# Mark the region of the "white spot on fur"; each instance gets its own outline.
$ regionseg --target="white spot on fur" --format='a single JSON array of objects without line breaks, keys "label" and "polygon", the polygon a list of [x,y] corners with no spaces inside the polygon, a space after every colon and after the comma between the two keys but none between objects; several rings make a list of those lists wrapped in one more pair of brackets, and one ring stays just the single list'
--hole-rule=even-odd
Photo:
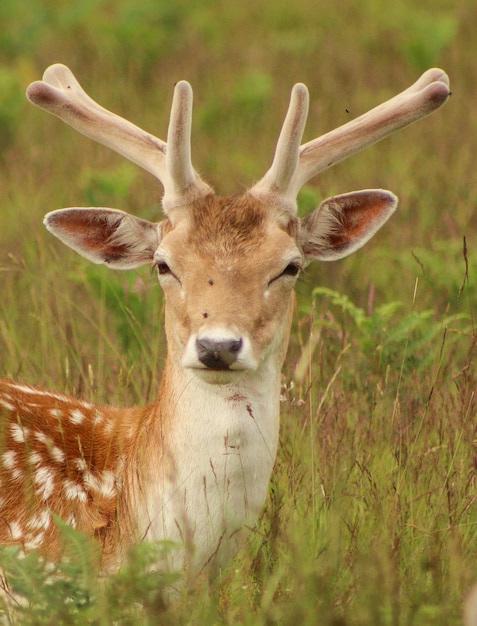
[{"label": "white spot on fur", "polygon": [[63,487],[66,497],[71,500],[77,500],[81,502],[86,502],[87,498],[87,495],[83,488],[79,485],[70,480],[66,480]]},{"label": "white spot on fur", "polygon": [[112,420],[108,420],[105,425],[104,427],[104,431],[106,435],[110,435],[112,433],[114,425],[114,423]]},{"label": "white spot on fur", "polygon": [[16,463],[16,452],[14,451],[6,451],[2,456],[3,464],[5,468],[9,469],[13,469]]},{"label": "white spot on fur", "polygon": [[79,471],[83,472],[87,470],[87,466],[86,461],[82,458],[78,458],[74,460],[74,464]]},{"label": "white spot on fur", "polygon": [[49,451],[50,454],[54,461],[58,462],[59,463],[63,463],[65,459],[65,454],[61,449],[56,446],[53,446]]},{"label": "white spot on fur", "polygon": [[[49,453],[53,460],[59,463],[63,463],[65,459],[65,454],[59,447],[54,444],[53,440],[42,432],[38,431],[34,435],[37,440],[45,445]],[[37,462],[38,456],[33,461],[32,455],[30,455],[30,460],[35,463]]]},{"label": "white spot on fur", "polygon": [[41,443],[43,443],[46,447],[50,448],[54,445],[52,439],[49,437],[44,433],[40,431],[38,431],[34,433],[35,438]]},{"label": "white spot on fur", "polygon": [[93,424],[94,426],[98,426],[102,424],[104,421],[104,415],[98,411],[96,411],[96,412],[93,419]]},{"label": "white spot on fur", "polygon": [[9,528],[12,539],[16,540],[20,540],[23,536],[24,535],[23,530],[21,524],[17,521],[10,523]]},{"label": "white spot on fur", "polygon": [[13,389],[19,391],[23,393],[44,397],[53,398],[62,402],[68,402],[68,397],[55,393],[44,390],[37,389],[26,385],[22,385],[17,383],[6,383]]},{"label": "white spot on fur", "polygon": [[28,434],[28,429],[21,426],[17,423],[13,423],[12,425],[11,423],[11,428],[12,438],[18,443],[24,443],[26,438]]},{"label": "white spot on fur", "polygon": [[78,409],[73,409],[75,410],[71,411],[70,418],[71,422],[76,425],[80,425],[85,419],[85,415]]},{"label": "white spot on fur", "polygon": [[34,451],[30,453],[28,458],[29,458],[30,463],[35,466],[39,466],[43,461],[43,458],[40,453]]},{"label": "white spot on fur", "polygon": [[23,473],[22,469],[18,468],[14,468],[11,473],[11,476],[13,480],[22,480],[23,478]]},{"label": "white spot on fur", "polygon": [[24,543],[25,549],[30,550],[38,549],[42,544],[44,540],[45,536],[45,532],[42,532],[35,535],[29,535]]},{"label": "white spot on fur", "polygon": [[51,516],[50,512],[45,508],[40,514],[36,515],[29,520],[26,525],[27,529],[33,531],[41,530],[45,531],[49,528],[51,521]]},{"label": "white spot on fur", "polygon": [[35,474],[34,479],[37,486],[36,491],[37,495],[41,496],[43,500],[47,500],[51,496],[54,491],[55,484],[53,471],[48,468],[44,467],[39,467]]},{"label": "white spot on fur", "polygon": [[74,514],[72,514],[68,517],[67,521],[67,524],[71,526],[72,528],[76,528],[77,523]]},{"label": "white spot on fur", "polygon": [[15,406],[6,400],[5,397],[1,398],[0,396],[0,406],[1,406],[10,411],[13,411],[15,408]]},{"label": "white spot on fur", "polygon": [[97,491],[102,495],[108,498],[113,498],[116,494],[116,486],[114,473],[108,470],[104,470],[100,476],[95,476],[90,472],[86,472],[84,479],[87,486]]}]

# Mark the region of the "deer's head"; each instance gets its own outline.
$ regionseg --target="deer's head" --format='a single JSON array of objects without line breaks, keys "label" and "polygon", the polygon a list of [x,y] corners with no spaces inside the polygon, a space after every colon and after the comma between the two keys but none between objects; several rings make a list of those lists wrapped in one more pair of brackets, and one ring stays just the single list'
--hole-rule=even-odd
[{"label": "deer's head", "polygon": [[343,258],[363,246],[394,212],[398,199],[388,190],[365,190],[329,198],[303,220],[297,217],[296,195],[305,183],[321,171],[441,106],[449,96],[447,75],[440,70],[429,70],[409,89],[357,119],[317,139],[300,145],[308,111],[308,91],[303,84],[295,84],[271,167],[262,179],[242,196],[218,197],[196,172],[191,163],[190,137],[192,109],[192,89],[186,81],[175,86],[167,144],[99,106],[87,96],[69,69],[62,65],[48,67],[42,80],[28,87],[29,100],[53,113],[84,134],[112,148],[156,176],[164,186],[163,220],[156,225],[118,210],[102,208],[70,208],[48,213],[44,221],[48,229],[70,247],[95,263],[103,263],[120,270],[146,264],[155,266],[166,298],[166,325],[169,348],[183,367],[191,369],[210,382],[224,382],[245,371],[257,370],[271,352],[282,358],[289,331],[293,287],[301,270],[313,260],[328,261]]}]

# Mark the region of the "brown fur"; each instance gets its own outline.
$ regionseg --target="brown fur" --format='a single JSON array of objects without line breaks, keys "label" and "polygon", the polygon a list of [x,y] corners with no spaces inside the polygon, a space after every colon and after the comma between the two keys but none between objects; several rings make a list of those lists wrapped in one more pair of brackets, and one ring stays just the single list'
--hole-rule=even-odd
[{"label": "brown fur", "polygon": [[51,514],[56,515],[79,530],[91,535],[103,546],[105,564],[114,557],[115,547],[118,536],[118,508],[123,488],[122,480],[125,456],[136,434],[143,412],[138,410],[120,411],[110,407],[96,407],[78,400],[5,380],[0,380],[0,412],[3,447],[0,451],[0,493],[2,498],[0,518],[0,544],[19,543],[26,549],[37,547],[51,559],[59,558],[61,549],[61,534]]}]

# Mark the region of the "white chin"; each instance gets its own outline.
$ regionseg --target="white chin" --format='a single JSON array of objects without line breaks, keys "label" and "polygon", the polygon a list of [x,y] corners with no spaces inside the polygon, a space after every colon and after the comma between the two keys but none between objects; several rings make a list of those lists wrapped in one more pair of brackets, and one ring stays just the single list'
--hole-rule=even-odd
[{"label": "white chin", "polygon": [[215,370],[204,368],[193,368],[192,370],[195,376],[208,384],[223,385],[229,384],[238,380],[243,375],[246,370]]}]

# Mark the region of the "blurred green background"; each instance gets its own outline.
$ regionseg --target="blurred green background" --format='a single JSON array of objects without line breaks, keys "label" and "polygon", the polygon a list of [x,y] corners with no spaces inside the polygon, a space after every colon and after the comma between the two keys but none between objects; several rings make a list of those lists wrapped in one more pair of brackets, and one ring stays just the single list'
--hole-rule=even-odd
[{"label": "blurred green background", "polygon": [[[40,222],[47,211],[68,206],[113,206],[155,221],[160,217],[161,189],[153,178],[25,101],[25,89],[50,63],[65,62],[95,101],[165,139],[173,85],[184,78],[194,86],[193,159],[195,167],[221,194],[244,191],[268,169],[293,83],[300,81],[309,85],[311,103],[305,141],[336,127],[404,89],[429,67],[440,66],[450,74],[452,98],[441,111],[311,180],[300,196],[300,211],[305,214],[328,195],[364,188],[388,188],[401,198],[397,214],[362,251],[339,263],[310,267],[298,285],[298,308],[284,378],[282,444],[269,502],[248,564],[238,578],[226,579],[216,601],[198,600],[196,623],[315,623],[318,606],[323,624],[458,624],[465,590],[477,575],[475,501],[476,353],[477,188],[475,157],[477,150],[477,4],[472,0],[381,1],[243,0],[237,2],[194,0],[34,0],[29,3],[1,0],[0,13],[0,373],[104,402],[146,403],[157,393],[164,354],[161,293],[148,269],[120,274],[90,265],[50,237]],[[187,623],[191,605],[183,615],[161,613],[163,623]],[[144,623],[158,623],[153,609]]]}]

